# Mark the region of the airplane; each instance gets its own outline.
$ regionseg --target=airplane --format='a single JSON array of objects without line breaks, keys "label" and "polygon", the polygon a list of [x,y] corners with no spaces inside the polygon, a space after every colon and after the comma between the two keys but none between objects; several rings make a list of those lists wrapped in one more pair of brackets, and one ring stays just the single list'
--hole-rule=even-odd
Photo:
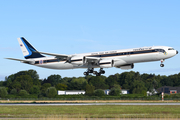
[{"label": "airplane", "polygon": [[[178,51],[171,47],[165,46],[159,46],[145,47],[129,49],[117,50],[105,51],[88,53],[78,54],[67,55],[63,54],[58,54],[42,52],[36,50],[24,37],[19,37],[18,40],[20,46],[25,59],[7,58],[6,59],[14,60],[33,65],[40,67],[48,68],[53,69],[70,69],[81,68],[85,68],[88,70],[83,73],[86,76],[92,73],[97,76],[100,76],[101,74],[105,74],[105,72],[102,68],[109,68],[114,67],[124,69],[122,70],[133,69],[134,67],[134,63],[146,62],[157,61],[161,61],[160,67],[164,67],[163,61],[164,63],[165,59],[167,59],[172,57],[179,53],[178,52]],[[94,71],[94,68],[100,68],[99,71]],[[44,55],[49,55],[53,57],[48,57]]]}]

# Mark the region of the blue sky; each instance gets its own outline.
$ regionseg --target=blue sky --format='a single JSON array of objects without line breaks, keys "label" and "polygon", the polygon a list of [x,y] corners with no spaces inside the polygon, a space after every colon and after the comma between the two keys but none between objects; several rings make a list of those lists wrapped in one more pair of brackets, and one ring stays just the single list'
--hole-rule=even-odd
[{"label": "blue sky", "polygon": [[[37,50],[46,52],[64,54],[68,54],[93,52],[129,48],[160,45],[167,46],[171,46],[180,51],[180,0],[175,0],[171,1],[167,0],[151,0],[147,1],[139,0],[95,0],[50,0],[26,1],[22,0],[10,1],[1,0],[0,3],[0,67],[0,80],[4,80],[4,78],[19,71],[32,69],[36,70],[41,78],[46,78],[50,75],[54,74],[58,74],[64,77],[77,77],[82,76],[85,69],[63,70],[58,70],[46,69],[33,66],[14,61],[3,59],[8,57],[24,59],[16,38],[24,36]],[[165,67],[160,69],[160,62],[141,63],[135,64],[135,68],[133,70],[142,73],[150,73],[164,75],[169,75],[179,73],[180,69],[179,63],[180,55],[178,55],[165,61]],[[106,69],[106,76],[117,73],[121,73],[125,70],[114,68]]]}]

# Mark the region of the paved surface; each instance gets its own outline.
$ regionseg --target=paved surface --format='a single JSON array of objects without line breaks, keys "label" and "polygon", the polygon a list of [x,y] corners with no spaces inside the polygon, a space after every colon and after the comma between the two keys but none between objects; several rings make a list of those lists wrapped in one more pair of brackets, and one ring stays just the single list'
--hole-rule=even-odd
[{"label": "paved surface", "polygon": [[0,120],[180,120],[180,118],[0,118]]},{"label": "paved surface", "polygon": [[180,118],[46,118],[48,119],[44,118],[0,118],[0,120],[180,120]]},{"label": "paved surface", "polygon": [[180,103],[43,103],[45,104],[41,103],[1,103],[0,106],[14,106],[19,105],[26,106],[24,105],[33,106],[48,106],[46,105],[55,106],[60,106],[64,105],[62,106],[66,106],[73,105],[71,106],[77,105],[75,106],[80,105],[164,105],[162,106],[167,105],[180,105]]}]

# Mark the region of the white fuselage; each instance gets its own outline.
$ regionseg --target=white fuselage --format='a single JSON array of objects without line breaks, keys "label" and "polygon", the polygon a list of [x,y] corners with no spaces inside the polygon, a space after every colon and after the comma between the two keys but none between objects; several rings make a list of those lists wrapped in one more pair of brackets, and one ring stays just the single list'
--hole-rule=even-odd
[{"label": "white fuselage", "polygon": [[[164,67],[164,63],[163,65],[164,60],[172,57],[179,53],[178,52],[178,51],[173,49],[172,47],[162,46],[145,47],[139,48],[129,49],[117,50],[105,51],[88,53],[78,54],[68,55],[62,54],[58,54],[42,52],[36,50],[24,37],[19,37],[18,40],[20,47],[25,58],[25,59],[9,58],[6,59],[19,61],[21,62],[41,67],[53,69],[68,69],[83,68],[87,68],[87,71],[82,74],[86,75],[86,76],[90,74],[88,73],[93,73],[94,75],[99,76],[106,73],[103,69],[104,68],[109,68],[114,67],[124,69],[133,69],[134,67],[134,63],[145,62],[157,61],[161,61],[160,67]],[[94,71],[94,68],[100,68],[99,73],[98,71]],[[44,54],[53,56],[55,57],[48,57],[44,56]]]},{"label": "white fuselage", "polygon": [[[177,51],[170,47],[164,46],[155,46],[151,47],[147,47],[131,49],[117,50],[108,51],[96,52],[91,53],[77,54],[71,55],[71,60],[68,61],[66,60],[59,59],[55,57],[45,57],[33,59],[35,62],[33,65],[46,68],[55,69],[65,69],[84,68],[105,68],[114,67],[121,68],[121,66],[137,63],[142,62],[158,61],[167,59],[172,57],[176,55],[177,53]],[[87,64],[89,63],[93,63],[95,64]],[[102,62],[105,61],[104,63]]]}]

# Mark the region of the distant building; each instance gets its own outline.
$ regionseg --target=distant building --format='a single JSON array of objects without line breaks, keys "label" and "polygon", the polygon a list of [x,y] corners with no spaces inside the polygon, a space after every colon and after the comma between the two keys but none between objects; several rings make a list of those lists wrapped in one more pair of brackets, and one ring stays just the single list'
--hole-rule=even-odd
[{"label": "distant building", "polygon": [[[64,91],[58,90],[58,95],[72,95],[85,94],[85,91],[81,90],[66,90]],[[129,90],[121,89],[121,94],[129,94]],[[108,88],[107,90],[103,90],[106,95],[109,95],[110,90]]]},{"label": "distant building", "polygon": [[173,94],[180,93],[180,87],[174,87],[168,86],[164,86],[159,88],[156,90],[160,93],[164,92],[166,94]]},{"label": "distant building", "polygon": [[123,89],[121,89],[121,93],[124,94],[129,94],[129,90]]},{"label": "distant building", "polygon": [[62,91],[58,90],[58,95],[72,95],[85,94],[85,91],[79,90],[70,90]]},{"label": "distant building", "polygon": [[66,93],[67,92],[58,90],[58,95],[65,95]]}]

